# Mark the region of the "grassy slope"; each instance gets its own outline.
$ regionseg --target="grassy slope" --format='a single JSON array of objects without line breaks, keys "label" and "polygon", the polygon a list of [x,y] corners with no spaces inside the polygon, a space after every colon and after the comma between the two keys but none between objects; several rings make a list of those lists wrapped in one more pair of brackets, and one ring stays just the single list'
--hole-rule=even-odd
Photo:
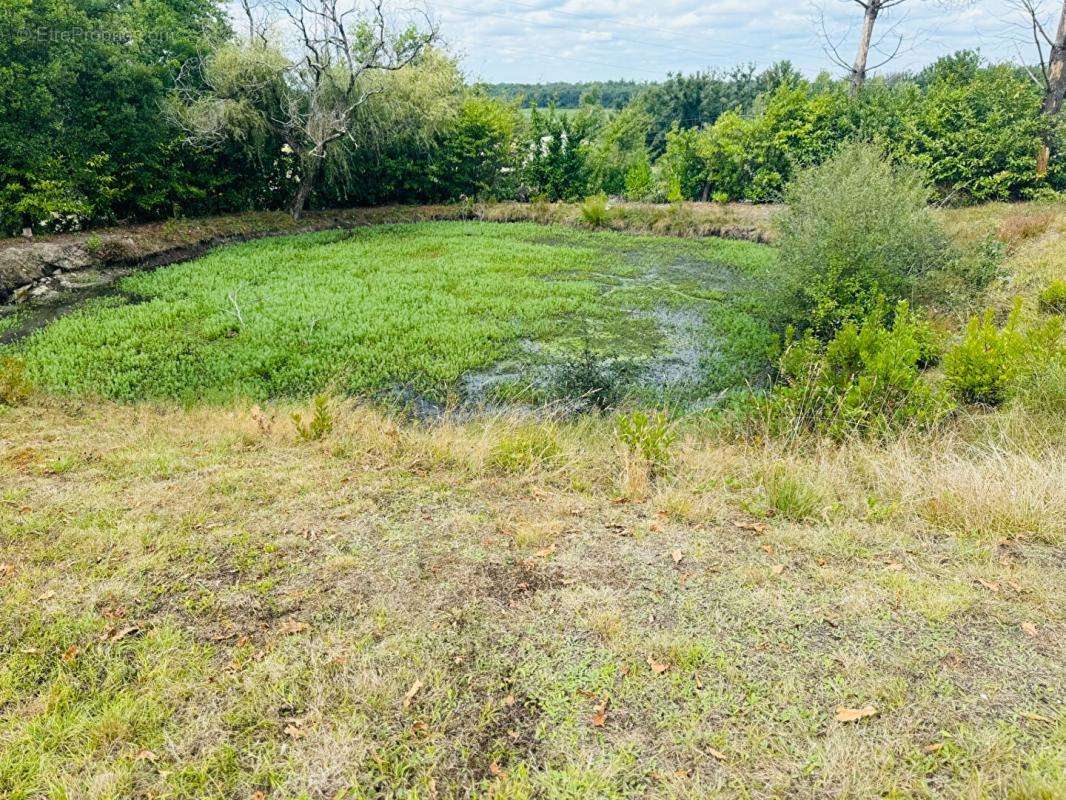
[{"label": "grassy slope", "polygon": [[[0,794],[6,797],[249,797],[258,789],[272,797],[453,796],[473,792],[500,797],[917,797],[1057,797],[1066,789],[1064,504],[1066,480],[1061,442],[1043,442],[1024,453],[1008,442],[971,447],[962,436],[797,453],[721,442],[693,430],[679,446],[673,473],[651,485],[644,467],[618,450],[608,421],[564,425],[502,421],[418,429],[364,409],[340,411],[337,429],[319,444],[297,442],[286,410],[178,410],[104,405],[71,409],[39,405],[1,417],[0,578]],[[872,704],[879,713],[857,723],[838,723],[835,710]]]},{"label": "grassy slope", "polygon": [[[1050,403],[959,420],[948,431],[889,444],[810,445],[800,452],[768,444],[740,444],[689,422],[669,473],[656,481],[617,444],[610,419],[559,423],[503,419],[418,427],[358,406],[338,409],[336,429],[320,443],[299,442],[285,406],[256,409],[36,402],[0,415],[0,797],[375,797],[931,797],[1048,800],[1066,795],[1066,434],[1061,395]],[[997,232],[1010,243],[1010,278],[992,299],[1005,309],[1015,291],[1028,299],[1052,277],[1066,278],[1063,211],[1003,206],[948,214],[958,236],[975,239]],[[871,704],[877,715],[839,723],[835,710]]]},{"label": "grassy slope", "polygon": [[292,396],[319,390],[334,382],[352,393],[406,386],[439,396],[456,388],[462,375],[516,353],[520,341],[573,351],[587,326],[594,345],[612,354],[652,355],[661,337],[652,313],[660,307],[693,307],[706,318],[707,348],[720,350],[726,365],[715,371],[718,380],[742,382],[766,350],[768,333],[757,322],[724,299],[737,282],[770,268],[774,255],[767,247],[746,242],[665,240],[521,224],[504,227],[475,221],[392,226],[262,241],[227,248],[199,260],[127,279],[120,286],[135,302],[102,300],[58,321],[18,349],[34,381],[46,390],[96,394],[127,401],[148,397],[204,398]]}]

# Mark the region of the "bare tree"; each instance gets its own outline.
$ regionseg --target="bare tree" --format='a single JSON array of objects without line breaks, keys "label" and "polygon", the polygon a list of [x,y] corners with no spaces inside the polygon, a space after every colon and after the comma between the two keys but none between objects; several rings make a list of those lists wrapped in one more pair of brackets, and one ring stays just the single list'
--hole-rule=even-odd
[{"label": "bare tree", "polygon": [[1031,29],[1032,38],[1036,48],[1040,72],[1039,76],[1030,69],[1030,75],[1044,91],[1043,112],[1049,118],[1055,117],[1061,109],[1066,91],[1066,0],[1063,1],[1056,34],[1052,37],[1043,23],[1041,4],[1036,0],[1016,0],[1018,4],[1027,16],[1027,27]]},{"label": "bare tree", "polygon": [[876,23],[882,12],[902,4],[906,0],[851,0],[863,9],[863,21],[857,50],[854,60],[849,63],[839,52],[839,43],[833,41],[827,30],[823,11],[820,19],[823,41],[827,55],[837,64],[849,73],[852,91],[857,93],[865,81],[868,73],[887,64],[899,54],[903,43],[902,35],[897,36],[893,49],[877,64],[869,65],[870,50],[874,47],[873,36]]},{"label": "bare tree", "polygon": [[[293,218],[299,219],[332,151],[354,143],[352,132],[356,110],[381,89],[367,79],[369,73],[401,70],[420,56],[437,36],[429,20],[394,31],[387,20],[383,0],[373,0],[364,8],[354,3],[343,7],[338,0],[281,0],[261,14],[250,0],[241,0],[248,27],[247,37],[236,47],[223,48],[201,60],[193,73],[179,78],[175,116],[195,142],[214,143],[227,136],[248,137],[265,131],[281,141],[296,163],[295,189],[289,206]],[[289,47],[272,43],[270,34],[280,28],[292,41]]]}]

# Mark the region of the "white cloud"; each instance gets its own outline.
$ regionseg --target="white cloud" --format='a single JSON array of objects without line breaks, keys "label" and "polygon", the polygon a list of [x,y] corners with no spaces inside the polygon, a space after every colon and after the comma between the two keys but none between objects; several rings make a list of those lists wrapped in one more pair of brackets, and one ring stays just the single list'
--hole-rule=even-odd
[{"label": "white cloud", "polygon": [[[816,21],[818,5],[776,0],[438,0],[425,0],[441,27],[443,38],[462,54],[467,72],[490,81],[583,80],[615,78],[654,80],[671,71],[692,71],[752,62],[762,67],[785,57],[809,75],[834,66],[824,53]],[[920,67],[941,55],[965,48],[976,48],[992,59],[1016,58],[1017,49],[1009,28],[1013,12],[1009,0],[977,0],[949,3],[944,0],[909,0],[878,23],[883,33],[893,26],[904,36],[908,50],[891,66],[903,69]],[[842,41],[842,52],[851,53],[861,11],[852,0],[816,0],[824,11],[827,25]]]}]

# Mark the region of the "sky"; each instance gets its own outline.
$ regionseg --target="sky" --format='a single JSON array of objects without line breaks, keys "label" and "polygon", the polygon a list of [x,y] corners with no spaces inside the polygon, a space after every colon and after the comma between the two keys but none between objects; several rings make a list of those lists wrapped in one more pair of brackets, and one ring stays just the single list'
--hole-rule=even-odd
[{"label": "sky", "polygon": [[[660,80],[669,72],[691,72],[751,62],[762,68],[785,58],[811,77],[822,70],[843,73],[824,51],[820,17],[847,63],[853,59],[863,9],[851,0],[423,0],[448,46],[459,55],[468,78],[490,82],[582,81],[621,78],[640,81]],[[971,48],[994,60],[1019,60],[1019,49],[1028,59],[1033,46],[1018,23],[1021,18],[1010,0],[908,0],[884,14],[874,35],[886,34],[879,47],[888,55],[902,38],[901,52],[886,70],[915,69],[958,49]],[[1044,0],[1050,19],[1053,0]],[[869,63],[881,60],[875,51]]]}]

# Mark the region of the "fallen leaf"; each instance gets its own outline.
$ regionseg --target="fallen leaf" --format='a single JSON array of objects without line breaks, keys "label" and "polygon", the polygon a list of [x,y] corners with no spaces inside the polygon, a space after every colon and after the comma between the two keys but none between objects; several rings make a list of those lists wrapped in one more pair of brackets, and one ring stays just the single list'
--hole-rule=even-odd
[{"label": "fallen leaf", "polygon": [[71,644],[64,652],[61,657],[64,662],[70,663],[74,660],[78,653],[80,648],[75,644]]},{"label": "fallen leaf", "polygon": [[257,790],[250,796],[250,800],[266,800],[266,795],[262,790]]},{"label": "fallen leaf", "polygon": [[293,740],[298,740],[304,737],[306,733],[297,723],[291,723],[284,728],[284,732]]},{"label": "fallen leaf", "polygon": [[650,531],[658,533],[663,530],[662,526],[656,521],[652,521],[648,526]]},{"label": "fallen leaf", "polygon": [[715,758],[719,760],[724,761],[728,759],[727,755],[723,752],[714,748],[708,747],[707,752]]},{"label": "fallen leaf", "polygon": [[891,562],[885,565],[885,569],[898,572],[904,570],[904,565],[898,562]]},{"label": "fallen leaf", "polygon": [[682,550],[676,548],[672,553],[672,559],[675,564],[680,563],[684,556]]},{"label": "fallen leaf", "polygon": [[842,723],[854,722],[867,717],[871,717],[876,715],[878,711],[873,705],[867,705],[858,709],[848,708],[841,706],[836,709],[835,719]]},{"label": "fallen leaf", "polygon": [[1026,719],[1034,721],[1050,723],[1054,721],[1051,718],[1037,713],[1029,712],[1022,712],[1020,716]]},{"label": "fallen leaf", "polygon": [[135,756],[135,760],[140,761],[146,761],[155,762],[157,758],[156,754],[152,751],[148,749],[141,749]]},{"label": "fallen leaf", "polygon": [[492,775],[504,780],[506,780],[508,776],[506,772],[495,762],[492,762],[489,767],[489,770]]},{"label": "fallen leaf", "polygon": [[1030,637],[1037,637],[1039,632],[1036,625],[1027,621],[1020,624],[1021,630]]},{"label": "fallen leaf", "polygon": [[734,526],[739,529],[749,531],[756,533],[764,533],[769,527],[766,523],[760,522],[738,521],[734,521]]},{"label": "fallen leaf", "polygon": [[414,698],[424,685],[422,680],[418,679],[412,684],[405,694],[403,700],[403,708],[406,709],[410,706]]},{"label": "fallen leaf", "polygon": [[762,546],[763,551],[771,555],[774,553],[774,546],[770,544],[766,544]]},{"label": "fallen leaf", "polygon": [[110,643],[114,643],[119,641],[129,635],[138,631],[139,631],[139,627],[135,625],[131,625],[120,629],[115,630],[108,635],[106,641]]},{"label": "fallen leaf", "polygon": [[535,552],[534,556],[541,558],[545,558],[549,557],[556,552],[557,546],[554,544],[552,544],[547,547],[541,549]]},{"label": "fallen leaf", "polygon": [[607,696],[596,708],[593,716],[591,719],[592,725],[596,727],[603,727],[606,721],[607,710],[610,700]]},{"label": "fallen leaf", "polygon": [[662,663],[655,661],[654,657],[649,654],[646,659],[649,666],[655,674],[661,674],[668,670],[671,664],[667,663]]},{"label": "fallen leaf", "polygon": [[999,592],[1000,588],[998,583],[978,578],[977,577],[976,581],[979,585],[986,589],[995,593]]},{"label": "fallen leaf", "polygon": [[785,565],[781,564],[771,566],[771,572],[775,575],[781,575],[785,569]]},{"label": "fallen leaf", "polygon": [[504,699],[504,705],[508,707],[514,706],[516,702],[516,697],[512,694],[508,694]]},{"label": "fallen leaf", "polygon": [[291,619],[287,619],[279,628],[279,632],[286,635],[290,635],[304,632],[310,629],[310,625],[305,622]]},{"label": "fallen leaf", "polygon": [[936,743],[932,743],[927,745],[922,748],[922,752],[928,754],[934,753],[940,750],[944,747],[944,743],[938,742]]}]

